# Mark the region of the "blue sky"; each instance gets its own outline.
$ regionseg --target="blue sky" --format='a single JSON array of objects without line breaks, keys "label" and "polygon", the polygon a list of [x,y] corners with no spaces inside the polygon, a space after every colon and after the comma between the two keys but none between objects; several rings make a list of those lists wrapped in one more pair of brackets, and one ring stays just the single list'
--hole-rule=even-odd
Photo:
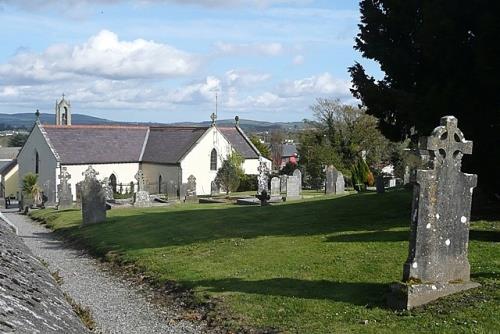
[{"label": "blue sky", "polygon": [[337,98],[346,103],[357,103],[349,93],[350,82],[347,67],[358,61],[367,67],[369,72],[377,77],[381,75],[377,65],[364,59],[352,48],[359,18],[358,1],[266,0],[151,0],[143,1],[102,0],[0,0],[0,112],[7,113],[42,111],[52,113],[56,99],[64,92],[72,104],[73,113],[82,113],[115,120],[164,122],[208,120],[215,107],[215,91],[219,96],[219,119],[232,118],[238,114],[241,118],[274,121],[295,121],[312,117],[309,107],[319,97]]}]

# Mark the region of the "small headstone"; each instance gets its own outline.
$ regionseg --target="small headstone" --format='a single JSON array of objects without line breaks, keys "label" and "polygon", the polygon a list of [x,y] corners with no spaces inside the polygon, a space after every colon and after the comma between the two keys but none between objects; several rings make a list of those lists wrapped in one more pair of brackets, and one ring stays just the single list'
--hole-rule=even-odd
[{"label": "small headstone", "polygon": [[271,180],[271,198],[279,198],[281,194],[280,191],[280,178],[276,177],[273,177]]},{"label": "small headstone", "polygon": [[410,170],[409,166],[405,166],[405,169],[403,179],[403,184],[405,185],[410,183]]},{"label": "small headstone", "polygon": [[135,193],[134,198],[134,206],[139,207],[149,207],[151,206],[151,202],[149,194],[150,193],[145,190],[145,184],[144,175],[142,170],[140,170],[136,173],[135,178],[138,183],[138,191]]},{"label": "small headstone", "polygon": [[215,196],[219,195],[220,192],[219,187],[215,181],[212,181],[211,184],[211,196]]},{"label": "small headstone", "polygon": [[257,169],[259,173],[258,178],[258,189],[257,193],[261,195],[264,190],[266,193],[266,195],[269,191],[268,184],[268,178],[269,170],[265,161],[261,160],[259,162],[259,166]]},{"label": "small headstone", "polygon": [[388,181],[388,187],[391,188],[396,187],[397,183],[396,181],[398,181],[394,178],[390,178]]},{"label": "small headstone", "polygon": [[301,191],[302,175],[299,169],[296,169],[293,174],[292,176],[288,176],[287,183],[287,194],[286,196],[287,200],[293,200],[300,199],[301,197]]},{"label": "small headstone", "polygon": [[345,192],[345,182],[343,174],[339,171],[338,170],[334,176],[335,184],[335,194],[344,194]]},{"label": "small headstone", "polygon": [[282,193],[286,193],[287,189],[287,175],[280,175],[280,192]]},{"label": "small headstone", "polygon": [[193,174],[188,177],[188,181],[186,191],[186,197],[185,201],[192,202],[197,202],[198,200],[196,192],[196,178]]},{"label": "small headstone", "polygon": [[82,209],[83,225],[93,224],[103,222],[106,220],[106,204],[105,195],[100,183],[96,177],[99,174],[90,165],[87,170],[83,174],[85,177],[81,187]]},{"label": "small headstone", "polygon": [[377,193],[384,193],[385,191],[385,181],[383,175],[378,175],[376,179],[376,189]]},{"label": "small headstone", "polygon": [[334,177],[335,177],[335,171],[336,171],[333,165],[330,165],[326,167],[325,172],[325,194],[330,194],[335,193],[335,183],[336,181]]},{"label": "small headstone", "polygon": [[185,201],[186,199],[186,197],[188,185],[187,183],[182,183],[180,186],[179,190],[180,198],[181,201]]},{"label": "small headstone", "polygon": [[67,170],[67,167],[62,167],[59,177],[60,182],[58,186],[58,202],[57,209],[60,210],[68,209],[73,207],[73,196],[71,190],[71,184],[68,182],[71,176]]},{"label": "small headstone", "polygon": [[76,182],[75,187],[76,207],[81,208],[82,200],[82,187],[83,181],[81,181],[77,183]]},{"label": "small headstone", "polygon": [[452,116],[442,117],[440,124],[429,137],[421,139],[419,147],[426,152],[430,163],[428,169],[418,169],[416,175],[416,182],[418,186],[414,187],[414,192],[410,234],[409,254],[403,269],[403,283],[391,286],[392,292],[389,301],[392,307],[410,309],[447,295],[479,286],[478,283],[470,282],[470,267],[468,259],[468,249],[471,203],[473,190],[477,183],[477,175],[461,173],[461,162],[463,155],[472,153],[472,142],[465,139],[463,134],[457,127],[457,119]]}]

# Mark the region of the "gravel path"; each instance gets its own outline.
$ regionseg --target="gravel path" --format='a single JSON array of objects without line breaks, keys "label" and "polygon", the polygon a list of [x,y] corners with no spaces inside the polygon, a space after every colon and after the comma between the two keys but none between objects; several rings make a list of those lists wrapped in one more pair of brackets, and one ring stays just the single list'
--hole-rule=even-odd
[{"label": "gravel path", "polygon": [[17,213],[5,213],[6,217],[19,229],[19,235],[36,256],[47,262],[52,273],[57,271],[63,280],[61,287],[67,293],[77,302],[90,309],[97,326],[96,332],[109,333],[204,333],[203,325],[182,320],[176,321],[178,314],[173,310],[158,307],[148,302],[140,291],[129,283],[116,277],[109,273],[93,259],[79,251],[67,248],[46,228]]}]

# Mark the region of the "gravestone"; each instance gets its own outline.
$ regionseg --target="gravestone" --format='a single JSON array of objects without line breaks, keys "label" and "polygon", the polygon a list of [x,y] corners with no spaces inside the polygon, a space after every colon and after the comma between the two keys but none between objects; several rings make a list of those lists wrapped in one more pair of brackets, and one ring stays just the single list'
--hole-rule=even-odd
[{"label": "gravestone", "polygon": [[105,196],[106,201],[110,202],[114,202],[113,190],[110,184],[109,183],[109,178],[105,177],[102,181],[102,186]]},{"label": "gravestone", "polygon": [[219,187],[215,181],[212,181],[211,184],[211,196],[217,196],[220,192]]},{"label": "gravestone", "polygon": [[271,198],[280,198],[281,193],[280,190],[280,178],[277,177],[273,177],[271,180]]},{"label": "gravestone", "polygon": [[427,154],[424,160],[429,159],[428,169],[418,169],[416,175],[416,184],[414,188],[410,230],[409,255],[403,267],[403,283],[391,286],[392,293],[389,302],[392,307],[410,309],[450,294],[479,286],[478,283],[470,282],[470,267],[468,259],[468,249],[471,203],[473,190],[477,183],[477,175],[468,174],[461,172],[461,162],[463,155],[472,153],[472,142],[465,139],[463,133],[457,128],[458,120],[452,116],[441,117],[440,126],[435,129],[429,137],[420,139],[419,147]]},{"label": "gravestone", "polygon": [[385,181],[383,175],[378,175],[376,179],[376,192],[379,193],[384,193],[385,191]]},{"label": "gravestone", "polygon": [[190,175],[188,178],[188,184],[187,182],[186,192],[185,201],[190,202],[197,202],[198,200],[196,192],[196,178],[194,175]]},{"label": "gravestone", "polygon": [[169,180],[167,183],[167,195],[169,200],[176,200],[177,198],[177,187],[174,181],[173,180]]},{"label": "gravestone", "polygon": [[81,186],[82,211],[83,225],[93,224],[103,222],[106,220],[106,204],[105,195],[100,182],[95,178],[99,174],[90,165],[87,170],[83,174],[85,178]]},{"label": "gravestone", "polygon": [[77,183],[76,182],[75,187],[76,207],[81,208],[82,198],[82,187],[83,181],[81,181]]},{"label": "gravestone", "polygon": [[257,169],[259,173],[258,178],[258,189],[257,193],[261,195],[264,190],[266,193],[266,195],[269,191],[268,184],[268,178],[269,170],[265,161],[261,160],[259,162],[259,166]]},{"label": "gravestone", "polygon": [[73,207],[73,196],[71,190],[71,186],[68,182],[71,176],[67,170],[67,167],[62,167],[60,174],[58,177],[60,181],[58,188],[58,202],[57,209],[60,210],[68,209]]},{"label": "gravestone", "polygon": [[187,183],[183,183],[180,185],[179,192],[180,200],[183,201],[187,200],[186,199],[187,189],[188,185]]},{"label": "gravestone", "polygon": [[149,194],[150,193],[145,190],[145,184],[144,175],[142,170],[138,170],[138,171],[135,176],[136,181],[137,179],[138,185],[138,191],[135,193],[134,198],[134,206],[139,207],[149,207],[151,206],[151,202]]},{"label": "gravestone", "polygon": [[280,175],[280,192],[282,193],[286,193],[287,185],[287,175]]},{"label": "gravestone", "polygon": [[335,175],[336,170],[333,165],[330,165],[326,167],[325,172],[325,177],[326,175],[325,182],[325,194],[330,194],[335,193],[335,186],[336,178],[335,180],[336,173]]},{"label": "gravestone", "polygon": [[404,174],[403,179],[403,184],[405,185],[410,183],[410,170],[409,166],[405,166]]},{"label": "gravestone", "polygon": [[337,171],[335,175],[334,173],[335,187],[335,194],[344,194],[345,192],[345,181],[343,175],[340,171]]},{"label": "gravestone", "polygon": [[300,194],[301,192],[302,174],[299,169],[297,169],[294,171],[292,176],[288,176],[287,181],[287,191],[286,196],[287,200],[294,200],[302,198]]}]

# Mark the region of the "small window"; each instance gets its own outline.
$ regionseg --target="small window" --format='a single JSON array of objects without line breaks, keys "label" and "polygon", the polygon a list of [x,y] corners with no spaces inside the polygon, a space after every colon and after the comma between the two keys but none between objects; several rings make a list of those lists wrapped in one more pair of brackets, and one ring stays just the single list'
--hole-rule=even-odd
[{"label": "small window", "polygon": [[38,174],[39,174],[39,164],[40,166],[39,156],[38,152],[35,152],[35,173]]},{"label": "small window", "polygon": [[217,151],[214,149],[212,149],[210,159],[210,169],[213,170],[217,170]]},{"label": "small window", "polygon": [[162,192],[162,177],[163,176],[159,175],[158,182],[158,193],[161,194]]}]

